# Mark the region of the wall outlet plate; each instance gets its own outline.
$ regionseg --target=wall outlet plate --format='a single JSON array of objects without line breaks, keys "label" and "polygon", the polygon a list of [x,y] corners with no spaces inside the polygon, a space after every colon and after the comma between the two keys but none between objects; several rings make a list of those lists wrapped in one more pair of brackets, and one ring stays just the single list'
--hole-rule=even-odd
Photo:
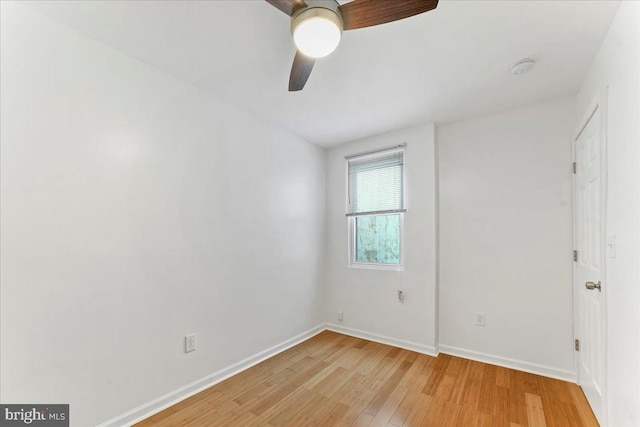
[{"label": "wall outlet plate", "polygon": [[195,334],[190,334],[185,336],[185,353],[192,352],[196,350],[196,334],[194,333]]},{"label": "wall outlet plate", "polygon": [[341,311],[339,311],[338,314],[338,319],[339,321],[343,321],[344,317],[344,313]]},{"label": "wall outlet plate", "polygon": [[485,326],[485,314],[483,313],[475,313],[476,325],[479,326]]}]

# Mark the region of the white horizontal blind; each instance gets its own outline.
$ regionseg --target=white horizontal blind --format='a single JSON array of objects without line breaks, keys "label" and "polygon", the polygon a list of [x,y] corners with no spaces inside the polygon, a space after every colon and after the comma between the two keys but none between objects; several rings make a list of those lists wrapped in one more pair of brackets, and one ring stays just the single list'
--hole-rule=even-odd
[{"label": "white horizontal blind", "polygon": [[375,155],[368,155],[349,159],[348,164],[348,209],[347,216],[382,214],[405,212],[403,184],[404,176],[404,151],[400,149]]}]

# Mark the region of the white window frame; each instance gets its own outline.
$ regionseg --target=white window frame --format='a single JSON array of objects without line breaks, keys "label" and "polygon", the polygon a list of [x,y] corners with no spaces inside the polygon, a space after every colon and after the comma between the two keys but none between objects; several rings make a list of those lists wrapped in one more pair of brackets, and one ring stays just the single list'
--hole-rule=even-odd
[{"label": "white window frame", "polygon": [[[372,263],[357,262],[355,253],[356,247],[356,220],[357,216],[348,216],[348,264],[350,268],[367,269],[394,271],[404,271],[405,237],[404,228],[405,230],[405,216],[406,212],[373,215],[371,216],[394,215],[400,215],[400,264],[394,264]],[[371,157],[372,159],[387,152],[396,150],[403,152],[403,174],[402,178],[403,188],[402,186],[404,208],[407,209],[406,172],[407,159],[406,152],[406,144],[402,144],[398,146],[374,152],[374,153],[351,156],[345,161],[346,197],[345,203],[348,207],[349,201],[349,159],[357,157]]]}]

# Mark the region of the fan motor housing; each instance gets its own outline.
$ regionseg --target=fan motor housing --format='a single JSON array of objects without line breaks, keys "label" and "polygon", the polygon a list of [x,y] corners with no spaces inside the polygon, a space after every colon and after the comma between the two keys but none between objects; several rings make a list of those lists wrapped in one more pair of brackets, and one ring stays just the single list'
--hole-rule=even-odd
[{"label": "fan motor housing", "polygon": [[291,33],[294,34],[295,30],[302,22],[315,17],[326,19],[334,23],[342,33],[344,27],[342,17],[338,7],[339,5],[335,0],[320,0],[314,1],[308,0],[307,3],[309,6],[298,11],[291,17]]},{"label": "fan motor housing", "polygon": [[329,9],[337,14],[341,14],[339,9],[340,5],[337,0],[306,0],[305,3],[308,6],[298,11],[300,12],[307,9],[314,8],[322,8]]}]

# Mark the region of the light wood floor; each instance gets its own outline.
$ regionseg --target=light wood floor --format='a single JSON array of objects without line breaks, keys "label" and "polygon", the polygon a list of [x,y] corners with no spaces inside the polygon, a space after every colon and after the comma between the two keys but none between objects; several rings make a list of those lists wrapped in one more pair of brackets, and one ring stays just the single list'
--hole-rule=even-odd
[{"label": "light wood floor", "polygon": [[435,358],[409,351],[326,331],[309,340],[147,419],[136,426],[365,426],[542,426],[598,426],[579,386],[570,383],[446,355]]}]

